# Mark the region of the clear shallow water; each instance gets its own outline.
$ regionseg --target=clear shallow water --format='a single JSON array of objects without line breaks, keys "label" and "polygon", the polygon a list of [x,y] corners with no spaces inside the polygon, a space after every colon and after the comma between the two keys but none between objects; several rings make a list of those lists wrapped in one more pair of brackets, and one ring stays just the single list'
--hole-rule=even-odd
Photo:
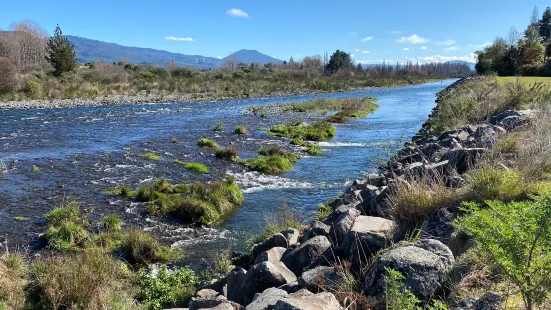
[{"label": "clear shallow water", "polygon": [[[148,224],[152,230],[159,231],[167,242],[186,247],[193,257],[203,257],[232,245],[233,249],[243,249],[244,243],[251,232],[262,231],[266,215],[278,209],[283,201],[305,219],[314,214],[317,204],[337,195],[353,179],[362,177],[361,171],[372,171],[388,158],[389,146],[409,140],[418,130],[435,104],[435,93],[452,83],[454,79],[441,82],[394,88],[387,88],[323,94],[235,100],[124,106],[110,106],[33,110],[0,110],[0,157],[12,170],[0,177],[0,194],[5,201],[0,207],[0,237],[24,241],[41,229],[38,219],[41,215],[67,195],[74,197],[86,207],[94,207],[102,214],[110,211],[127,214],[125,220]],[[259,146],[269,143],[287,145],[286,141],[275,139],[256,129],[265,128],[282,120],[275,118],[265,120],[255,116],[241,114],[240,109],[249,106],[323,98],[364,97],[378,97],[380,108],[368,117],[337,125],[337,134],[331,141],[320,143],[326,153],[319,157],[306,157],[298,161],[294,170],[280,177],[266,176],[253,172],[249,172],[238,166],[219,163],[195,145],[198,138],[205,135],[216,139],[222,146],[234,142],[242,152],[242,156],[253,156]],[[108,185],[123,182],[134,185],[162,176],[177,181],[223,176],[227,173],[235,176],[245,192],[246,203],[218,227],[199,231],[145,217],[136,220],[131,202],[117,200],[101,193]],[[201,177],[177,170],[170,164],[174,158],[205,162],[215,170],[210,176]],[[235,137],[228,133],[217,136],[210,131],[216,119],[223,119],[229,133],[238,124],[246,124],[252,132],[248,137]],[[157,162],[146,161],[132,155],[149,150],[157,151],[168,159]],[[24,222],[13,222],[12,216],[29,215],[31,220]],[[32,172],[32,165],[43,167],[39,173]],[[178,145],[169,143],[173,136],[179,139]]]}]

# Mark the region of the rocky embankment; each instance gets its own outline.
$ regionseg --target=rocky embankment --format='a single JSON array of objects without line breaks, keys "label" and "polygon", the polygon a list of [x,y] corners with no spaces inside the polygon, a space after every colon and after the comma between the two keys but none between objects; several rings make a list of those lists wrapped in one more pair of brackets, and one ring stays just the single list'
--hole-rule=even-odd
[{"label": "rocky embankment", "polygon": [[[417,178],[436,177],[450,187],[458,187],[465,181],[462,175],[476,164],[482,154],[495,143],[498,136],[529,122],[530,111],[505,111],[491,117],[488,122],[442,133],[438,137],[426,134],[426,128],[421,130],[396,156],[380,169],[380,173],[363,180],[355,180],[341,198],[336,199],[330,204],[334,211],[327,218],[315,222],[301,232],[291,227],[254,246],[250,254],[235,262],[239,266],[226,277],[209,284],[190,301],[189,309],[239,309],[256,310],[275,309],[279,310],[296,309],[306,310],[321,309],[353,309],[354,298],[341,296],[352,274],[360,280],[361,292],[376,309],[385,309],[385,287],[384,276],[387,267],[400,272],[405,278],[404,283],[420,300],[425,301],[445,295],[449,288],[450,275],[457,267],[456,258],[467,249],[468,245],[460,246],[451,224],[459,212],[456,208],[440,208],[425,221],[420,238],[415,241],[405,241],[396,222],[390,218],[391,195],[398,186],[412,184]],[[462,300],[449,309],[497,309],[502,297],[498,294],[489,293],[477,299]],[[462,80],[443,91],[450,93]]]}]

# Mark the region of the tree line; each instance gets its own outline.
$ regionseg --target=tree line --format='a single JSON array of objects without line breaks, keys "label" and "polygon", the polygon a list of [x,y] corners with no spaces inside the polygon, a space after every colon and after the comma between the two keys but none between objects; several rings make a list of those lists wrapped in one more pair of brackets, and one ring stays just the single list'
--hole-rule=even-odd
[{"label": "tree line", "polygon": [[515,27],[511,27],[507,38],[497,37],[492,44],[488,46],[481,51],[476,52],[478,60],[475,68],[478,74],[485,74],[496,73],[503,76],[525,75],[536,76],[551,76],[551,8],[547,7],[540,19],[537,7],[533,11],[530,23],[522,34],[517,31]]}]

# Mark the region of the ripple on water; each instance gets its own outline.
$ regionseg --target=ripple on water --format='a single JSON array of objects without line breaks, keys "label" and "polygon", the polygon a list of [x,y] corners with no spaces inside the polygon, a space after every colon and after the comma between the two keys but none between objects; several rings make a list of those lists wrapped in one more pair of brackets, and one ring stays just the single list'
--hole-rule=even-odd
[{"label": "ripple on water", "polygon": [[292,188],[296,189],[301,188],[303,189],[308,188],[327,188],[335,186],[341,186],[341,184],[328,184],[324,182],[315,183],[296,180],[278,176],[268,175],[253,171],[239,172],[233,172],[229,171],[225,174],[235,177],[238,184],[242,189],[244,193],[252,193],[270,189],[277,189]]}]

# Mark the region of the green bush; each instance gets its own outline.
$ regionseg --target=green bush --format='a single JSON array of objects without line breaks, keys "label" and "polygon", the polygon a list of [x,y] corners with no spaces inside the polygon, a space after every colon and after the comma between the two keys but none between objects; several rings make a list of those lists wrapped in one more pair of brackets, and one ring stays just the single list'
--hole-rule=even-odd
[{"label": "green bush", "polygon": [[54,209],[47,213],[46,212],[45,218],[48,225],[52,226],[56,226],[60,225],[65,222],[70,221],[75,221],[79,220],[80,212],[80,207],[75,203],[72,202],[62,206]]},{"label": "green bush", "polygon": [[250,169],[267,174],[274,175],[279,175],[289,171],[293,169],[293,164],[298,160],[299,156],[294,154],[286,154],[284,155],[279,155],[261,156],[243,161],[243,164]]},{"label": "green bush", "polygon": [[301,123],[297,124],[285,125],[282,124],[274,126],[268,129],[268,134],[275,136],[282,137],[286,137],[295,139],[299,139],[313,141],[326,141],[335,136],[336,130],[334,126],[327,122],[319,121],[312,124],[308,125]]},{"label": "green bush", "polygon": [[140,299],[147,305],[149,309],[158,310],[176,307],[187,307],[188,301],[195,294],[199,280],[193,271],[187,267],[173,269],[169,271],[165,264],[155,272],[151,270],[142,271],[140,275],[139,284],[139,291]]},{"label": "green bush", "polygon": [[217,143],[215,141],[208,139],[204,137],[201,137],[198,141],[198,146],[215,149],[219,147]]},{"label": "green bush", "polygon": [[234,134],[240,134],[242,135],[247,133],[247,128],[245,126],[239,125],[237,126],[236,126],[234,130]]},{"label": "green bush", "polygon": [[156,238],[146,233],[136,229],[130,229],[126,234],[125,243],[122,248],[128,261],[133,264],[144,265],[160,262],[166,262],[175,259],[179,256],[178,252],[168,247],[161,245]]},{"label": "green bush", "polygon": [[323,154],[323,149],[317,144],[311,143],[305,148],[305,152],[311,155],[317,156]]},{"label": "green bush", "polygon": [[474,251],[483,257],[487,257],[492,267],[514,284],[521,292],[527,309],[532,309],[543,304],[550,297],[551,287],[551,254],[551,192],[547,190],[542,192],[537,196],[532,197],[533,201],[526,201],[506,203],[498,201],[487,201],[487,207],[481,208],[474,203],[464,203],[464,210],[468,213],[463,217],[458,218],[455,223],[456,227],[473,237],[476,244]]},{"label": "green bush", "polygon": [[320,203],[317,208],[317,214],[316,216],[318,220],[322,220],[328,217],[333,211],[333,209],[328,205],[330,204]]},{"label": "green bush", "polygon": [[431,304],[424,305],[408,288],[403,282],[405,278],[401,273],[395,270],[385,267],[386,274],[383,278],[385,286],[385,293],[386,309],[393,310],[446,310],[447,306],[442,302],[434,299]]},{"label": "green bush", "polygon": [[207,166],[204,165],[199,163],[195,163],[189,162],[187,163],[176,160],[175,159],[175,163],[180,164],[178,165],[183,165],[185,169],[202,173],[208,173],[209,170]]},{"label": "green bush", "polygon": [[469,184],[475,197],[480,201],[498,199],[503,201],[507,201],[521,197],[529,190],[528,186],[524,183],[520,174],[517,170],[513,169],[508,170],[489,167],[483,167],[483,168],[470,172],[467,178]]},{"label": "green bush", "polygon": [[259,155],[263,156],[282,155],[287,154],[287,152],[281,148],[276,146],[271,146],[267,147],[261,147],[258,152]]},{"label": "green bush", "polygon": [[42,87],[40,83],[35,81],[31,81],[33,80],[29,81],[25,84],[25,90],[28,96],[33,99],[39,99],[41,96],[42,91]]},{"label": "green bush", "polygon": [[224,124],[221,120],[217,120],[213,129],[213,131],[217,132],[221,132],[224,131]]},{"label": "green bush", "polygon": [[111,215],[108,215],[103,219],[102,224],[103,228],[108,231],[120,231],[122,223],[121,219],[117,216],[113,214],[109,214]]},{"label": "green bush", "polygon": [[151,152],[146,153],[139,154],[137,155],[145,159],[154,160],[160,160],[161,156]]}]

